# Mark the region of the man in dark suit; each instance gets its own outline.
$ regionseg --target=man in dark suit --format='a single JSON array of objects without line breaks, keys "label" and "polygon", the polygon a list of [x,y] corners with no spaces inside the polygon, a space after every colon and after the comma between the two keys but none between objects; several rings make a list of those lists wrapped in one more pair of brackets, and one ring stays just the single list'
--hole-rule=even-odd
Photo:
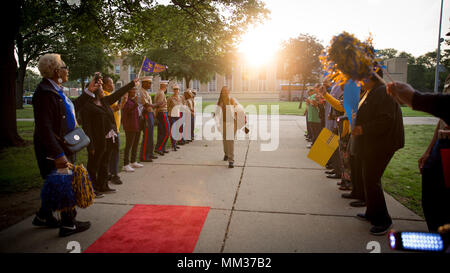
[{"label": "man in dark suit", "polygon": [[[386,86],[382,83],[373,75],[370,79],[366,80],[364,87],[366,94],[362,97],[356,119],[352,134],[355,138],[355,146],[358,156],[361,160],[361,171],[367,208],[365,214],[358,214],[358,218],[370,221],[373,226],[369,232],[374,235],[385,235],[392,225],[392,220],[388,213],[381,182],[381,178],[386,167],[396,151],[404,146],[404,131],[402,113],[399,104],[392,99],[386,92]],[[382,70],[377,73],[382,77]]]}]

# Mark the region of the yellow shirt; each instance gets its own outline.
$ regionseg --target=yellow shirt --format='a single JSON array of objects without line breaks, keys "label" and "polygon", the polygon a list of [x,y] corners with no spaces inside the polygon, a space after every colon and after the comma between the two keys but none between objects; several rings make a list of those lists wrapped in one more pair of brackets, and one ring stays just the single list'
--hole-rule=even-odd
[{"label": "yellow shirt", "polygon": [[[341,104],[339,100],[335,98],[328,93],[325,93],[324,98],[334,109],[340,112],[344,112],[345,116],[346,114],[344,107]],[[343,125],[342,136],[345,136],[351,132],[349,120],[347,119],[348,120],[344,120]]]},{"label": "yellow shirt", "polygon": [[[121,125],[121,115],[120,110],[116,111],[114,111],[114,108],[118,106],[118,102],[116,102],[110,106],[114,113],[115,122],[117,127],[117,131],[118,133]],[[109,96],[110,94],[110,93],[104,90],[105,96]]]}]

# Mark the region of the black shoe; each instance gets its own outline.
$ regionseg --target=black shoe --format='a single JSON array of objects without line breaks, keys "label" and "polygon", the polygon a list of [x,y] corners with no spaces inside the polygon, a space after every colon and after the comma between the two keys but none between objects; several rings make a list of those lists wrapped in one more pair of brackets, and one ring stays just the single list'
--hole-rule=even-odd
[{"label": "black shoe", "polygon": [[165,151],[162,153],[169,153],[169,151]]},{"label": "black shoe", "polygon": [[141,162],[153,162],[153,160],[151,159],[147,159],[145,160],[141,160]]},{"label": "black shoe", "polygon": [[115,189],[110,188],[108,185],[106,186],[102,189],[100,191],[100,193],[106,194],[115,193],[118,191]]},{"label": "black shoe", "polygon": [[177,148],[175,147],[171,149],[173,150],[171,151],[177,151]]},{"label": "black shoe", "polygon": [[158,157],[153,155],[152,154],[151,159],[157,159]]},{"label": "black shoe", "polygon": [[164,156],[164,152],[160,151],[155,151],[155,153],[160,154],[158,155]]},{"label": "black shoe", "polygon": [[341,179],[341,175],[337,174],[331,174],[326,176],[327,178],[336,179]]},{"label": "black shoe", "polygon": [[372,226],[371,230],[370,228],[370,233],[373,235],[378,236],[385,235],[392,227],[393,226],[391,222],[390,224],[386,225],[378,226]]},{"label": "black shoe", "polygon": [[53,228],[58,228],[61,226],[61,222],[58,220],[53,216],[44,218],[39,216],[37,212],[36,215],[32,222],[33,225],[35,226]]},{"label": "black shoe", "polygon": [[332,174],[336,174],[335,170],[333,169],[334,170],[326,171],[325,170],[325,174],[327,174],[331,175]]},{"label": "black shoe", "polygon": [[228,168],[234,168],[234,163],[233,162],[229,162],[229,164]]},{"label": "black shoe", "polygon": [[59,235],[60,237],[64,237],[77,233],[82,232],[90,228],[91,224],[90,222],[83,222],[75,221],[75,224],[72,226],[66,226],[62,225],[60,228]]},{"label": "black shoe", "polygon": [[112,180],[111,178],[111,183],[114,184],[119,185],[123,184],[123,183],[120,178],[119,176],[113,176]]},{"label": "black shoe", "polygon": [[350,193],[344,193],[340,196],[343,198],[348,199],[359,199]]},{"label": "black shoe", "polygon": [[365,207],[366,205],[367,204],[363,201],[359,200],[355,201],[350,202],[350,206],[355,207]]},{"label": "black shoe", "polygon": [[104,196],[104,195],[98,191],[94,190],[95,198],[96,199],[105,197]]},{"label": "black shoe", "polygon": [[177,151],[179,149],[181,148],[178,146],[176,146]]},{"label": "black shoe", "polygon": [[228,157],[226,156],[224,156],[223,161],[227,161],[228,159]]},{"label": "black shoe", "polygon": [[364,213],[358,213],[356,216],[357,219],[364,221],[369,221],[369,220]]}]

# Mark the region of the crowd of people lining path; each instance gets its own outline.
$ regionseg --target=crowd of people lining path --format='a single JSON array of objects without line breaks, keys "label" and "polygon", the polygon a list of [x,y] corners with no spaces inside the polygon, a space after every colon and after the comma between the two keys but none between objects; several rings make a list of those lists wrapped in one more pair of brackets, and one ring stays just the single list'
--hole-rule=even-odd
[{"label": "crowd of people lining path", "polygon": [[[173,86],[173,96],[166,97],[168,81],[162,81],[153,101],[148,91],[151,87],[151,77],[135,79],[115,92],[112,78],[97,74],[78,98],[72,101],[64,94],[62,84],[68,80],[68,68],[58,54],[46,54],[39,59],[38,67],[43,79],[37,87],[33,97],[33,105],[35,120],[34,145],[39,168],[44,179],[55,169],[66,168],[68,164],[76,162],[76,154],[67,149],[61,139],[80,124],[90,139],[87,169],[93,185],[96,198],[101,198],[104,194],[116,192],[109,184],[122,184],[118,175],[119,149],[119,129],[122,125],[126,138],[123,170],[128,173],[144,166],[138,162],[151,162],[168,153],[166,145],[169,140],[173,152],[194,139],[194,99],[196,91],[187,89],[182,96],[177,85]],[[375,235],[385,234],[393,225],[387,209],[381,184],[381,177],[393,154],[404,145],[404,128],[399,103],[407,104],[412,108],[428,112],[442,119],[438,125],[435,136],[420,165],[423,175],[423,205],[428,227],[432,231],[449,222],[449,190],[445,185],[439,150],[449,147],[448,129],[449,113],[446,107],[450,95],[425,95],[415,91],[409,85],[398,83],[383,84],[373,75],[364,85],[354,128],[350,130],[349,122],[345,118],[341,101],[343,91],[339,85],[321,84],[310,90],[310,96],[307,100],[307,139],[314,142],[323,126],[339,135],[339,148],[328,163],[328,178],[341,178],[340,189],[352,191],[342,194],[343,198],[357,199],[350,205],[367,207],[366,212],[356,216],[372,224],[370,232]],[[228,88],[224,85],[217,104],[224,114],[221,119],[224,151],[224,161],[228,161],[228,167],[232,169],[234,160],[234,136],[236,132],[236,111],[226,111],[240,105],[231,95]],[[66,236],[89,229],[90,222],[76,221],[76,209],[62,211],[59,221],[43,202],[33,221],[33,225],[59,229],[59,236]],[[180,119],[182,125],[179,130],[170,130]],[[157,125],[157,140],[154,146],[153,130]],[[141,134],[143,135],[139,156],[137,151]],[[231,139],[227,136],[233,131]]]},{"label": "crowd of people lining path", "polygon": [[[404,147],[404,132],[402,114],[399,104],[406,104],[414,109],[430,113],[442,119],[438,122],[434,136],[423,156],[418,161],[419,168],[422,175],[422,206],[429,231],[436,232],[440,227],[450,223],[450,185],[445,186],[444,169],[450,169],[450,165],[443,163],[440,151],[449,148],[450,131],[448,125],[450,112],[447,103],[450,95],[422,94],[413,90],[411,86],[397,82],[385,85],[378,79],[383,76],[383,70],[378,70],[379,77],[373,76],[367,80],[361,90],[357,115],[352,130],[343,105],[344,85],[329,83],[325,83],[311,87],[308,91],[306,116],[307,124],[306,140],[312,143],[307,146],[310,149],[324,127],[339,136],[339,146],[326,165],[326,177],[332,179],[340,179],[337,183],[339,190],[346,191],[340,196],[347,199],[355,199],[348,204],[353,207],[366,207],[366,212],[357,215],[358,220],[369,221],[372,225],[370,233],[374,235],[384,235],[392,228],[392,220],[388,212],[382,188],[381,178],[388,164],[396,151]],[[444,94],[450,94],[450,75],[446,81]]]}]

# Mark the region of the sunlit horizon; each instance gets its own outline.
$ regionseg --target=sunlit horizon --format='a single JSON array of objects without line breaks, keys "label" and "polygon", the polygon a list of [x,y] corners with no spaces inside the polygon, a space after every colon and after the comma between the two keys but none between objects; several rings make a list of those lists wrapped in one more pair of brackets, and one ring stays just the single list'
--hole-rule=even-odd
[{"label": "sunlit horizon", "polygon": [[[404,51],[416,57],[437,49],[440,8],[441,0],[347,0],[343,1],[329,0],[312,1],[300,0],[263,0],[270,11],[269,19],[258,25],[251,27],[243,36],[240,43],[237,47],[238,51],[244,54],[246,60],[250,65],[257,66],[267,63],[280,48],[283,41],[297,37],[301,34],[308,34],[316,37],[322,45],[326,47],[333,36],[345,31],[350,32],[363,41],[372,33],[373,42],[376,49],[394,48],[400,52]],[[450,31],[450,0],[444,1],[442,22],[441,37],[446,38],[445,34]],[[441,43],[441,50],[448,48],[445,43]]]}]

